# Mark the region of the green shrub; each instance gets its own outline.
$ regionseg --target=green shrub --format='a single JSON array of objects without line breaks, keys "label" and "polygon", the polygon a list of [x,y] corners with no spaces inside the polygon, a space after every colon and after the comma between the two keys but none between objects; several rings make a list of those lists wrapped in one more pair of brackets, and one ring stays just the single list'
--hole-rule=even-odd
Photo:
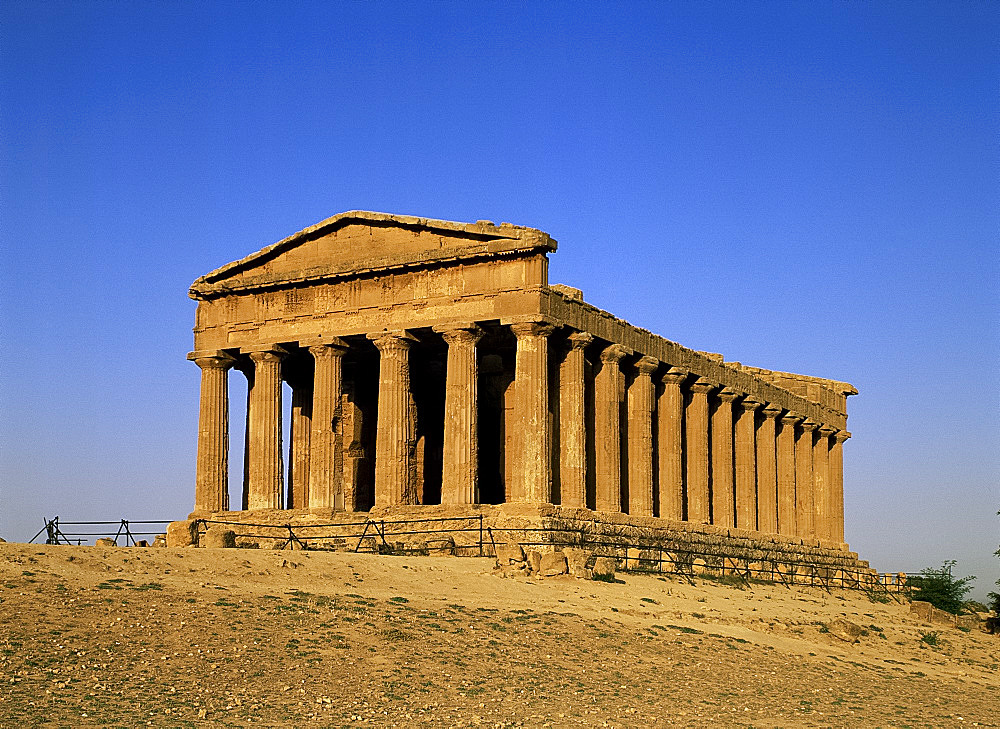
[{"label": "green shrub", "polygon": [[955,560],[946,560],[940,568],[926,568],[921,570],[919,576],[910,577],[911,596],[913,600],[926,601],[940,609],[953,614],[957,614],[961,611],[965,595],[972,589],[970,583],[976,579],[973,575],[956,579],[952,573],[952,568],[955,564]]},{"label": "green shrub", "polygon": [[938,646],[938,632],[928,632],[922,634],[920,640],[924,643],[930,646]]}]

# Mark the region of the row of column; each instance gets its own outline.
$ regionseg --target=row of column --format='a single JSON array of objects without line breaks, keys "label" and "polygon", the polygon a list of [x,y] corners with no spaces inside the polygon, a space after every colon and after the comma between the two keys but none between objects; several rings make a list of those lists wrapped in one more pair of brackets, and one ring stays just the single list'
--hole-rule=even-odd
[{"label": "row of column", "polygon": [[[774,405],[763,403],[645,355],[635,360],[627,392],[622,362],[632,352],[612,342],[599,350],[593,391],[594,505],[598,511],[622,511],[624,493],[629,513],[843,542],[843,483],[841,446],[850,434],[821,425]],[[550,502],[556,485],[562,506],[587,506],[586,348],[596,346],[588,332],[570,332],[558,363],[558,422],[549,426],[549,336],[556,327],[543,321],[511,324],[516,339],[513,448],[505,500],[516,502]],[[400,331],[368,335],[380,353],[375,453],[375,505],[416,503],[409,356],[413,335]],[[478,503],[477,344],[483,333],[475,324],[435,328],[447,344],[441,503]],[[253,364],[248,413],[247,508],[281,508],[283,489],[281,442],[281,347],[275,346],[248,353]],[[344,342],[336,340],[309,347],[315,363],[308,442],[308,496],[302,506],[343,508],[342,470],[337,463],[337,411],[341,400]],[[227,372],[236,360],[222,352],[193,358],[203,371],[195,510],[228,510],[228,413]],[[558,484],[553,484],[550,426],[559,428]],[[623,391],[627,423],[621,424]]]}]

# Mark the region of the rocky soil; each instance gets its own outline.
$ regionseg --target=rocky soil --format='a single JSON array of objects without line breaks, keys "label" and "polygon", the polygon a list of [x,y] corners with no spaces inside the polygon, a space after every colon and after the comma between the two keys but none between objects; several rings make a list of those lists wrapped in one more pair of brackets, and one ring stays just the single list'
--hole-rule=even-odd
[{"label": "rocky soil", "polygon": [[[1000,726],[1000,637],[922,623],[897,602],[881,602],[861,593],[627,574],[614,583],[558,578],[501,577],[489,559],[221,549],[111,548],[0,544],[0,727],[266,726],[325,727],[670,727],[925,727]],[[861,627],[856,644],[836,637],[838,618]]]}]

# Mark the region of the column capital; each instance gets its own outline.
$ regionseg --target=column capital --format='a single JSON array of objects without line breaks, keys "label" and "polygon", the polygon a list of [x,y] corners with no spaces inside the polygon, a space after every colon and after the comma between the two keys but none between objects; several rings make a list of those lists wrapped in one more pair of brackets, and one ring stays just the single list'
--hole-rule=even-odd
[{"label": "column capital", "polygon": [[288,355],[288,351],[277,345],[273,345],[249,351],[247,353],[251,360],[256,364],[260,364],[266,362],[279,362]]},{"label": "column capital", "polygon": [[753,399],[746,395],[740,403],[741,406],[745,412],[752,412],[756,410],[763,404]]},{"label": "column capital", "polygon": [[608,363],[617,364],[626,356],[630,353],[629,349],[620,344],[612,343],[603,349],[600,355],[601,362]]},{"label": "column capital", "polygon": [[838,431],[833,428],[826,425],[820,425],[818,429],[819,434],[823,437],[828,437]]},{"label": "column capital", "polygon": [[781,417],[781,423],[787,427],[794,427],[805,419],[796,413],[790,411]]},{"label": "column capital", "polygon": [[436,333],[440,334],[450,347],[453,343],[474,345],[483,337],[484,333],[482,329],[474,323],[467,324],[440,325],[432,328]]},{"label": "column capital", "polygon": [[236,362],[235,358],[222,350],[214,351],[204,351],[192,352],[187,355],[187,359],[196,363],[202,370],[211,369],[227,370],[234,366]]},{"label": "column capital", "polygon": [[780,414],[782,412],[782,408],[774,404],[770,403],[763,408],[762,413],[767,419],[776,419]]},{"label": "column capital", "polygon": [[349,349],[349,344],[345,341],[336,337],[331,337],[319,340],[299,341],[300,346],[305,346],[311,354],[315,357],[330,355],[338,352],[343,353]]},{"label": "column capital", "polygon": [[530,336],[539,336],[546,337],[552,333],[556,327],[552,324],[546,321],[524,321],[522,322],[515,322],[508,325],[518,339]]},{"label": "column capital", "polygon": [[841,444],[845,442],[850,438],[852,434],[847,431],[837,431],[834,435],[836,442]]},{"label": "column capital", "polygon": [[396,331],[387,331],[372,333],[366,335],[369,340],[373,342],[380,352],[393,352],[408,349],[411,344],[416,341],[416,337],[405,330],[398,330]]},{"label": "column capital", "polygon": [[738,396],[738,394],[730,388],[725,387],[717,393],[717,397],[723,402],[732,403]]},{"label": "column capital", "polygon": [[808,432],[812,432],[816,430],[819,426],[819,424],[807,418],[801,422],[800,426],[803,431]]},{"label": "column capital", "polygon": [[699,377],[695,382],[690,385],[690,390],[695,393],[707,393],[716,387],[716,384],[704,377]]},{"label": "column capital", "polygon": [[640,374],[649,376],[657,370],[660,364],[659,360],[650,356],[644,356],[635,363],[636,368]]},{"label": "column capital", "polygon": [[662,377],[663,384],[668,384],[681,385],[689,373],[685,370],[678,367],[671,367]]},{"label": "column capital", "polygon": [[594,339],[593,335],[589,333],[580,331],[573,331],[568,335],[567,340],[569,349],[580,349],[585,347],[592,343]]}]

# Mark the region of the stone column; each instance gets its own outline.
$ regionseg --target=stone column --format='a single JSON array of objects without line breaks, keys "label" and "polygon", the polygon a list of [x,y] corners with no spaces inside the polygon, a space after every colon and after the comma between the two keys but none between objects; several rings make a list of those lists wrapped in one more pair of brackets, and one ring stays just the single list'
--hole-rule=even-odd
[{"label": "stone column", "polygon": [[616,512],[621,511],[621,446],[619,390],[621,374],[620,361],[629,351],[619,344],[611,344],[602,351],[600,358],[602,365],[595,378],[595,431],[596,509],[600,511]]},{"label": "stone column", "polygon": [[735,526],[734,440],[733,425],[733,404],[737,393],[726,387],[718,393],[719,404],[711,417],[712,436],[711,441],[712,452],[711,467],[712,507],[712,523],[724,527],[731,528]]},{"label": "stone column", "polygon": [[814,491],[815,499],[814,507],[815,519],[815,526],[817,537],[824,540],[832,540],[833,529],[830,508],[829,453],[830,437],[836,430],[827,426],[821,425],[817,430],[817,437],[814,444],[814,455],[813,462],[815,487]]},{"label": "stone column", "polygon": [[541,322],[512,323],[511,328],[517,339],[515,363],[514,404],[515,420],[519,428],[516,439],[515,470],[511,484],[512,500],[533,503],[551,503],[551,441],[548,423],[549,381],[548,372],[548,337],[554,329],[552,325]]},{"label": "stone column", "polygon": [[735,427],[735,458],[736,526],[741,529],[757,530],[756,465],[756,446],[755,427],[756,411],[762,404],[745,396],[740,405],[739,417]]},{"label": "stone column", "polygon": [[375,506],[416,503],[416,491],[411,477],[414,440],[410,382],[409,349],[414,338],[404,331],[368,335],[380,352],[378,404],[377,411],[375,465]]},{"label": "stone column", "polygon": [[781,408],[769,403],[762,411],[764,418],[757,432],[757,516],[759,531],[772,534],[777,534],[777,477],[776,454],[776,419],[781,412]]},{"label": "stone column", "polygon": [[815,539],[817,535],[815,521],[815,488],[813,466],[813,449],[814,433],[818,425],[812,421],[807,419],[801,422],[795,448],[796,484],[796,519],[798,534],[804,538]]},{"label": "stone column", "polygon": [[291,442],[287,508],[298,509],[307,508],[309,503],[309,470],[310,456],[312,392],[305,382],[291,382],[292,390],[290,436]]},{"label": "stone column", "polygon": [[684,399],[681,387],[688,373],[680,368],[672,367],[663,377],[663,390],[658,399],[657,408],[659,483],[659,517],[679,521],[683,519],[684,509],[683,476],[683,451],[682,447],[683,427]]},{"label": "stone column", "polygon": [[702,376],[690,385],[690,396],[685,412],[687,456],[687,521],[705,523],[710,523],[709,456],[709,428],[708,393],[716,386]]},{"label": "stone column", "polygon": [[628,392],[628,436],[629,514],[641,516],[653,516],[653,448],[652,415],[655,402],[653,385],[651,375],[659,366],[659,360],[645,355],[636,364],[637,374]]},{"label": "stone column", "polygon": [[281,440],[282,436],[282,392],[281,361],[288,352],[274,345],[268,349],[248,353],[254,364],[254,382],[250,392],[249,413],[249,468],[248,509],[279,509],[283,507],[283,464]]},{"label": "stone column", "polygon": [[560,398],[559,411],[560,445],[560,502],[565,507],[586,507],[586,449],[585,386],[584,378],[585,366],[584,348],[593,341],[593,336],[584,332],[572,332],[568,338],[568,346],[559,371]]},{"label": "stone column", "polygon": [[474,504],[479,502],[478,481],[478,444],[477,397],[478,377],[476,345],[484,333],[476,325],[470,325],[461,327],[435,328],[441,334],[448,346],[446,374],[441,504]]},{"label": "stone column", "polygon": [[315,360],[312,407],[309,469],[309,493],[308,506],[316,508],[332,508],[341,510],[345,508],[343,489],[343,469],[340,459],[339,435],[343,384],[343,358],[347,350],[347,344],[339,340],[308,347]]},{"label": "stone column", "polygon": [[793,413],[787,413],[781,418],[777,439],[777,525],[779,533],[792,536],[798,534],[796,518],[795,491],[796,474],[795,469],[795,427],[803,419]]},{"label": "stone column", "polygon": [[844,491],[843,468],[843,455],[842,446],[852,435],[846,431],[837,431],[834,435],[834,442],[829,455],[829,470],[831,502],[830,510],[832,518],[833,527],[831,535],[832,542],[845,543],[844,534]]},{"label": "stone column", "polygon": [[229,510],[228,477],[229,422],[228,371],[236,361],[223,351],[201,355],[194,353],[188,356],[202,369],[196,475],[195,511],[222,511]]}]

